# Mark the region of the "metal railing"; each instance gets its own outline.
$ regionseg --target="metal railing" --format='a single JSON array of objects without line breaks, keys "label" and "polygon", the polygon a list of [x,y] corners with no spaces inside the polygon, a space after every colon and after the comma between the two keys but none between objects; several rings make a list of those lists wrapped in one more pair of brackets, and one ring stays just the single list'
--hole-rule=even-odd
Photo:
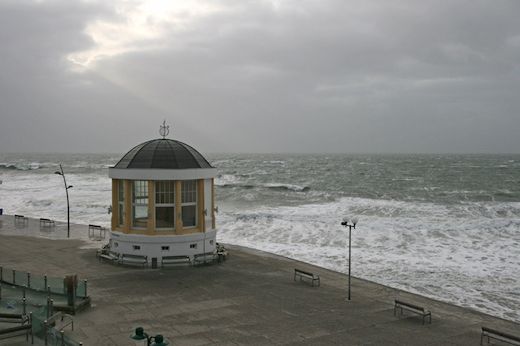
[{"label": "metal railing", "polygon": [[[24,287],[31,290],[48,292],[50,294],[67,294],[67,282],[66,277],[60,278],[37,275],[33,275],[28,272],[0,267],[0,283],[6,283],[15,286]],[[79,280],[74,286],[75,288],[75,296],[78,298],[88,298],[87,287],[87,280]]]}]

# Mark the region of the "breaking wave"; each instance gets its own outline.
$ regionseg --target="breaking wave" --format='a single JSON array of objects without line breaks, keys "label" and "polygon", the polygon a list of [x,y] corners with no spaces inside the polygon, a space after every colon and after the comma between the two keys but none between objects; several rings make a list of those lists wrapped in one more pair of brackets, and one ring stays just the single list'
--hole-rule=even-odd
[{"label": "breaking wave", "polygon": [[16,170],[23,171],[36,170],[44,167],[39,163],[35,162],[30,162],[32,163],[0,163],[0,170]]}]

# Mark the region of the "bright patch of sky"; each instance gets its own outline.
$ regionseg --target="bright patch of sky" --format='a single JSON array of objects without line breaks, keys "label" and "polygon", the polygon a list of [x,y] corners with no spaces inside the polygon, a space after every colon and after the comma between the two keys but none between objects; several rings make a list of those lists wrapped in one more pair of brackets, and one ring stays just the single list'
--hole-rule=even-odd
[{"label": "bright patch of sky", "polygon": [[168,0],[127,0],[114,3],[114,18],[97,19],[87,25],[85,32],[93,41],[94,47],[87,50],[72,53],[67,56],[68,60],[83,67],[88,67],[99,60],[134,51],[139,51],[149,49],[158,49],[162,47],[161,39],[170,32],[186,30],[192,22],[196,21],[221,9],[215,1],[191,0],[174,1]]}]

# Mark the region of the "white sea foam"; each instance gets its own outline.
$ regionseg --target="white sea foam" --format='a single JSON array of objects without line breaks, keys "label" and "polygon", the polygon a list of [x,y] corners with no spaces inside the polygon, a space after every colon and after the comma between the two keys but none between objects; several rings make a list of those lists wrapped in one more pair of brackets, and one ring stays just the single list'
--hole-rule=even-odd
[{"label": "white sea foam", "polygon": [[[219,218],[220,231],[219,238],[224,242],[251,247],[312,263],[341,272],[346,272],[347,231],[339,224],[343,215],[360,215],[360,221],[352,237],[353,275],[479,310],[513,320],[520,320],[520,296],[511,293],[518,289],[518,282],[514,278],[520,277],[520,218],[491,218],[485,215],[477,216],[474,211],[482,206],[457,206],[449,207],[428,203],[418,203],[352,198],[345,198],[333,203],[271,208],[265,207],[247,212],[222,213]],[[498,203],[487,208],[491,214],[496,214],[496,210],[511,209],[517,214],[520,209],[520,203]]]}]

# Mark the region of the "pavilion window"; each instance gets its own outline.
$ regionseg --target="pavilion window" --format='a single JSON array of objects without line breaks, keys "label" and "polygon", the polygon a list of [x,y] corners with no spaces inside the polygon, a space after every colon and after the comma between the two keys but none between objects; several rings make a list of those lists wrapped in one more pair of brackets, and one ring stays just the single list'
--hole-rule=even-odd
[{"label": "pavilion window", "polygon": [[155,181],[155,206],[156,228],[166,230],[173,230],[175,227],[175,181]]},{"label": "pavilion window", "polygon": [[188,180],[186,181],[182,181],[181,201],[182,211],[182,219],[183,227],[195,227],[197,222],[197,180]]},{"label": "pavilion window", "polygon": [[141,180],[133,181],[132,198],[133,227],[140,228],[146,228],[148,219],[148,182]]},{"label": "pavilion window", "polygon": [[117,185],[118,189],[118,207],[117,205],[118,211],[118,225],[123,227],[125,218],[124,197],[124,180],[119,180]]}]

